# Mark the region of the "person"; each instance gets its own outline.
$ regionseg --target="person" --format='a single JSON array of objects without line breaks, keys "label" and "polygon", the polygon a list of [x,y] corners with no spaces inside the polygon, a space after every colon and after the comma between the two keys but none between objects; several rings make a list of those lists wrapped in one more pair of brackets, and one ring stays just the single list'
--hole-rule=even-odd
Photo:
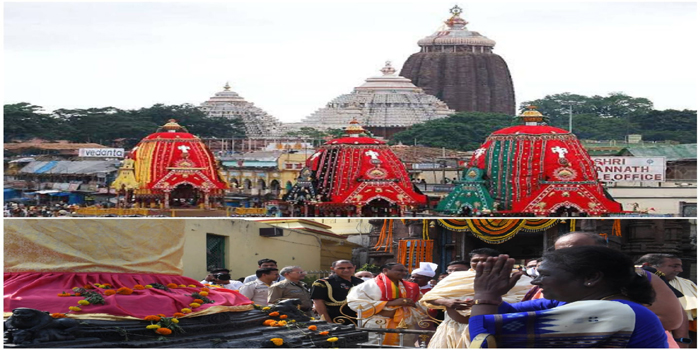
[{"label": "person", "polygon": [[[405,325],[409,328],[418,329],[418,323],[428,318],[426,311],[416,304],[422,296],[418,284],[404,280],[408,271],[402,264],[391,262],[381,266],[382,271],[378,276],[351,289],[347,298],[348,306],[359,314],[361,310],[362,326],[368,328],[376,328],[395,329],[400,325]],[[399,335],[395,333],[384,333],[370,332],[368,343],[398,346],[399,342]],[[412,344],[416,341],[414,334],[404,334],[404,344]]]},{"label": "person", "polygon": [[[652,304],[654,300],[654,291],[647,278],[636,273],[632,260],[623,253],[606,247],[594,245],[558,249],[545,254],[539,269],[540,275],[530,283],[541,286],[545,298],[512,304],[502,300],[502,296],[520,279],[522,271],[512,273],[514,262],[507,254],[488,258],[486,262],[477,264],[474,282],[474,302],[468,322],[469,334],[476,343],[471,346],[480,346],[493,335],[498,347],[558,347],[573,343],[578,346],[599,347],[668,348],[667,339],[660,321],[650,310],[640,304]],[[461,318],[457,318],[457,322],[466,322]]]},{"label": "person", "polygon": [[[525,301],[543,298],[542,294],[542,290],[538,285],[533,285],[529,291],[524,296],[521,301]],[[538,269],[541,264],[542,260],[541,258],[537,258],[535,267],[528,267],[526,271],[527,276],[533,278],[537,278],[539,275]],[[528,261],[528,266],[530,266],[529,263]]]},{"label": "person", "polygon": [[311,294],[315,309],[322,319],[328,322],[335,323],[343,323],[348,324],[356,318],[356,313],[348,307],[346,299],[348,293],[351,288],[364,282],[363,280],[354,276],[355,266],[348,260],[339,260],[332,263],[331,268],[333,274],[329,277],[316,280],[312,285]]},{"label": "person", "polygon": [[271,285],[268,291],[268,304],[273,304],[280,300],[298,298],[301,303],[299,307],[301,311],[310,316],[312,316],[312,308],[313,304],[306,284],[301,280],[306,276],[306,272],[299,266],[286,266],[279,273],[286,278],[282,282],[278,282]]},{"label": "person", "polygon": [[448,263],[446,270],[447,275],[448,275],[454,272],[463,271],[468,271],[470,268],[470,263],[466,261],[460,260],[456,260],[458,261],[452,261]]},{"label": "person", "polygon": [[[649,281],[656,296],[655,301],[650,305],[646,305],[659,319],[664,329],[669,331],[666,332],[670,347],[677,347],[670,330],[678,328],[683,323],[683,315],[681,305],[671,291],[659,277],[640,270],[638,273],[645,276]],[[558,237],[554,244],[555,250],[566,248],[584,246],[606,246],[607,242],[603,237],[595,233],[575,231]]]},{"label": "person", "polygon": [[357,271],[354,276],[363,280],[364,281],[375,278],[374,277],[374,275],[369,271]]},{"label": "person", "polygon": [[646,267],[651,267],[660,278],[668,282],[669,286],[676,290],[679,294],[678,299],[685,314],[685,317],[680,327],[672,330],[673,338],[681,348],[694,347],[693,345],[697,344],[697,288],[696,284],[689,280],[677,276],[683,272],[681,259],[677,256],[670,254],[647,254],[638,259],[637,264],[641,264]]},{"label": "person", "polygon": [[[262,259],[258,260],[258,269],[267,268],[273,268],[277,269],[277,263],[275,260],[264,258],[266,259]],[[256,274],[251,274],[253,275],[248,276],[244,279],[244,283],[255,281],[257,278]],[[280,275],[279,274],[277,278],[274,282],[280,282],[285,279],[284,278],[284,277]]]},{"label": "person", "polygon": [[[446,311],[443,322],[438,326],[435,333],[428,344],[428,348],[463,348],[468,347],[470,343],[466,324],[457,322],[451,317],[456,313],[466,317],[470,314],[471,300],[474,294],[473,281],[475,274],[475,268],[479,262],[483,262],[490,257],[499,256],[501,252],[490,248],[479,248],[471,251],[469,255],[469,262],[463,261],[451,262],[447,270],[450,274],[436,285],[432,290],[424,295],[420,302],[424,307]],[[504,299],[514,303],[521,300],[530,287],[530,279],[525,277],[505,295]],[[462,270],[466,265],[466,270]]]},{"label": "person", "polygon": [[411,274],[409,281],[418,284],[423,295],[432,289],[432,285],[429,284],[430,281],[435,274],[435,269],[437,269],[438,265],[433,263],[427,262],[419,262],[419,268],[413,270]]},{"label": "person", "polygon": [[209,273],[201,283],[205,285],[214,285],[212,286],[233,290],[238,290],[243,284],[242,282],[235,280],[231,280],[230,270],[223,268],[211,268]]},{"label": "person", "polygon": [[536,258],[528,261],[525,266],[525,271],[527,276],[534,278],[536,277],[536,268],[538,264],[541,260],[541,258]]},{"label": "person", "polygon": [[278,268],[261,268],[256,271],[256,280],[244,284],[238,291],[257,305],[265,306],[268,305],[268,292],[269,288],[274,281],[278,279]]}]

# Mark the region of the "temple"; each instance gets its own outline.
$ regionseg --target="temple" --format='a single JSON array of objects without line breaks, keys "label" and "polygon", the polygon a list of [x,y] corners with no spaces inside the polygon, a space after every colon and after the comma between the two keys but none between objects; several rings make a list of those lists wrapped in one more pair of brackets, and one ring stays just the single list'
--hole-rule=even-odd
[{"label": "temple", "polygon": [[469,23],[461,18],[462,9],[456,6],[449,11],[453,14],[445,23],[447,27],[419,41],[420,52],[412,54],[404,64],[400,75],[409,79],[417,86],[422,88],[427,93],[435,96],[457,111],[464,112],[468,111],[504,113],[510,115],[515,114],[515,99],[512,79],[506,62],[499,55],[492,53],[496,42],[474,31],[469,31],[465,26]]},{"label": "temple", "polygon": [[357,120],[369,131],[375,135],[386,138],[415,124],[446,117],[454,113],[446,104],[435,97],[424,93],[422,89],[417,87],[408,79],[397,75],[390,62],[386,62],[385,66],[381,69],[382,76],[368,78],[363,85],[356,87],[352,93],[339,96],[328,103],[325,107],[318,110],[298,123],[289,124],[290,128],[311,127],[318,129],[342,129],[352,120]]},{"label": "temple", "polygon": [[147,136],[135,146],[126,158],[112,186],[123,199],[124,205],[133,203],[137,207],[146,208],[197,207],[208,209],[217,204],[222,204],[224,191],[230,187],[224,176],[220,174],[217,162],[208,147],[196,136],[191,134],[174,120],[171,119],[156,132]]},{"label": "temple", "polygon": [[345,136],[325,143],[306,162],[306,166],[301,172],[299,179],[285,199],[289,203],[297,208],[291,212],[293,216],[322,216],[326,217],[339,216],[401,216],[410,210],[416,210],[427,204],[427,198],[412,184],[404,165],[385,142],[363,135],[365,129],[354,119],[347,128]]},{"label": "temple", "polygon": [[217,93],[207,101],[201,104],[200,109],[206,113],[208,117],[238,119],[242,121],[245,127],[246,137],[273,137],[279,134],[281,123],[275,118],[252,103],[247,101],[235,92],[230,90],[230,86],[227,81],[223,91]]},{"label": "temple", "polygon": [[621,204],[612,200],[598,180],[595,165],[575,135],[567,131],[544,124],[544,116],[532,106],[519,116],[525,125],[511,126],[492,133],[481,147],[475,151],[461,179],[457,181],[454,190],[438,204],[438,212],[456,215],[525,214],[540,216],[597,216],[622,212]]}]

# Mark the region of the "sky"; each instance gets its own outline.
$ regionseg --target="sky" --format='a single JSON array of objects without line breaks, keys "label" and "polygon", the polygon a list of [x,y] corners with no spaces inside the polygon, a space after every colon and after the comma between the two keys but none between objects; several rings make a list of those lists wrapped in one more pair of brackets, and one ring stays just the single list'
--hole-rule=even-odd
[{"label": "sky", "polygon": [[463,8],[468,28],[496,41],[494,52],[506,60],[513,79],[517,103],[566,92],[591,96],[619,92],[652,100],[656,109],[697,109],[698,30],[696,2],[576,2],[366,1],[277,1],[253,0],[206,3],[182,2],[52,2],[46,3],[4,2],[4,104],[26,102],[44,107],[47,112],[60,108],[115,107],[125,109],[147,108],[157,103],[200,105],[229,83],[234,91],[283,122],[298,122],[338,96],[349,93],[368,78],[379,75],[385,61],[391,61],[398,72],[408,56],[419,51],[417,41],[441,29],[455,3]]}]

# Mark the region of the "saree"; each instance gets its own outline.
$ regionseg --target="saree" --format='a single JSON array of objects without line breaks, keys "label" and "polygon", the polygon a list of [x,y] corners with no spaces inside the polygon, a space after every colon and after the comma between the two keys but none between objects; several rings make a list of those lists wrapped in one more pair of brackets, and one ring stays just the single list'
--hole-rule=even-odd
[{"label": "saree", "polygon": [[505,302],[499,306],[499,314],[472,316],[469,323],[469,332],[472,339],[483,333],[494,336],[499,348],[543,348],[600,347],[667,348],[668,345],[664,331],[658,318],[644,306],[627,300],[591,300],[579,301],[567,304],[553,300],[540,299],[511,305]]}]

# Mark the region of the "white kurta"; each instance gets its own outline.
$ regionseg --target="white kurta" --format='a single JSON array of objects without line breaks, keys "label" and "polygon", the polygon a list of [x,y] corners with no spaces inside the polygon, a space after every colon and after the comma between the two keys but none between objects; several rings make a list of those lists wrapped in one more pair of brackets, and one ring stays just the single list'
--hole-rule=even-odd
[{"label": "white kurta", "polygon": [[[475,271],[471,269],[467,271],[454,272],[443,279],[430,291],[425,294],[419,303],[428,308],[445,310],[444,306],[432,304],[428,300],[435,300],[444,298],[465,300],[467,298],[473,298],[474,294],[473,283],[474,283]],[[468,325],[452,320],[445,312],[445,319],[438,327],[435,333],[428,344],[428,348],[466,348],[470,345],[468,330]],[[512,289],[507,294],[503,296],[503,300],[509,303],[519,302],[525,295],[532,286],[530,282],[533,278],[523,275]],[[470,316],[471,309],[457,311],[464,316]]]},{"label": "white kurta", "polygon": [[[348,306],[360,315],[359,309],[362,309],[363,320],[362,327],[371,328],[387,328],[393,319],[377,314],[383,310],[401,310],[404,316],[402,321],[411,329],[427,329],[419,327],[418,323],[428,317],[424,308],[416,302],[416,307],[384,306],[388,302],[381,300],[382,294],[381,290],[374,279],[372,279],[353,287],[349,292],[347,298]],[[369,342],[378,345],[382,343],[384,337],[382,333],[369,332]],[[415,335],[410,335],[406,334],[404,337],[404,346],[411,346],[416,339]],[[405,291],[403,284],[398,285],[404,295]]]},{"label": "white kurta", "polygon": [[681,298],[678,298],[687,314],[690,321],[697,319],[697,285],[691,281],[687,279],[677,277],[669,281],[669,284],[685,295]]}]

